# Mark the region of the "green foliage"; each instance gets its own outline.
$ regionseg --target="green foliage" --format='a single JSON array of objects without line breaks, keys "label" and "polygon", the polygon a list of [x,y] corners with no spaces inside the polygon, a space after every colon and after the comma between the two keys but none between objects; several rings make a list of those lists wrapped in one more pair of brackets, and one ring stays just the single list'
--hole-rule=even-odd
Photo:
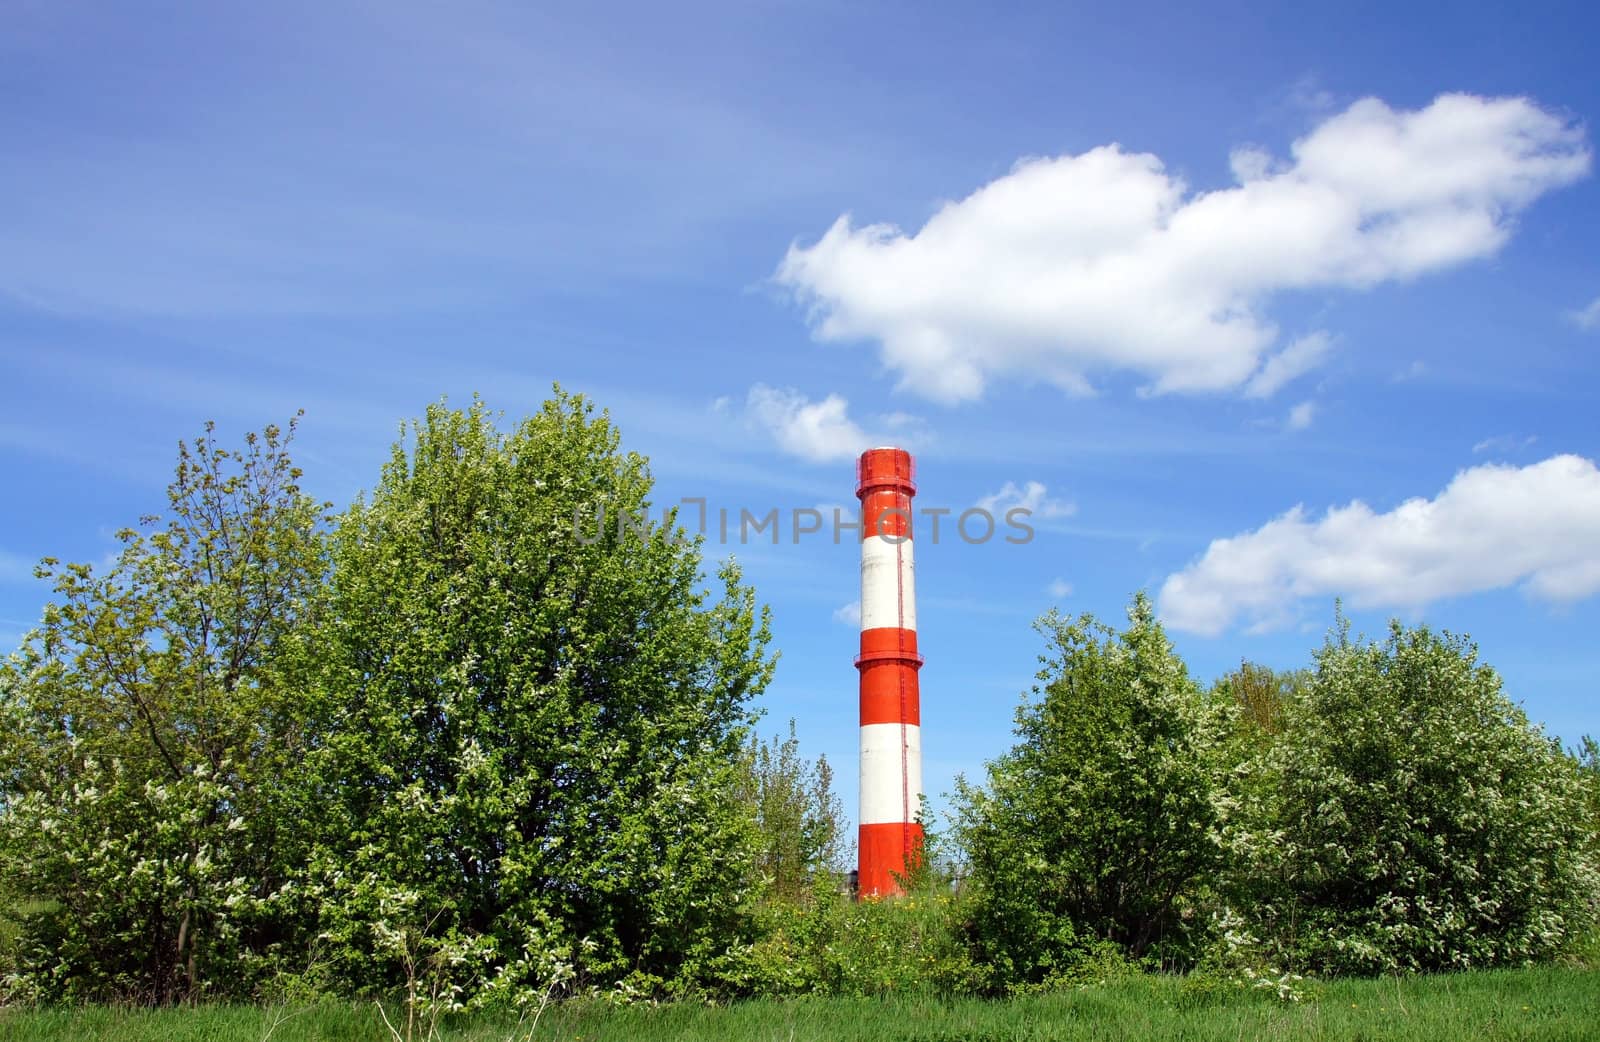
[{"label": "green foliage", "polygon": [[[1462,638],[1395,624],[1382,645],[1353,641],[1342,624],[1306,673],[1243,664],[1202,695],[1140,594],[1121,633],[1086,617],[1041,619],[1048,646],[1033,699],[1018,709],[1015,747],[989,765],[984,786],[957,783],[958,872],[932,829],[900,899],[856,902],[842,891],[843,817],[827,762],[803,757],[792,721],[786,738],[754,738],[752,704],[772,675],[767,615],[731,561],[708,579],[701,552],[670,516],[650,524],[650,470],[586,400],[558,391],[537,413],[506,431],[483,408],[431,407],[394,448],[374,490],[333,521],[300,491],[285,432],[271,427],[230,451],[206,435],[181,447],[165,519],[147,518],[108,569],[43,562],[56,594],[39,627],[0,667],[0,1006],[52,1001],[169,1004],[246,998],[376,997],[402,1037],[435,1037],[484,1015],[501,1038],[550,1031],[554,1000],[570,1024],[646,1024],[646,1020],[587,1020],[599,1006],[669,998],[814,995],[931,1004],[978,992],[1159,995],[1172,1018],[1145,1028],[1195,1036],[1193,1017],[1250,999],[1316,999],[1302,975],[1474,968],[1552,958],[1593,967],[1600,949],[1600,745],[1589,739],[1567,754],[1530,724]],[[1186,980],[1152,981],[1145,969],[1183,967]],[[378,1032],[378,1009],[368,1006],[358,1037]],[[1002,1037],[965,1025],[949,1037]]]},{"label": "green foliage", "polygon": [[323,510],[300,494],[283,435],[272,427],[235,453],[204,437],[181,449],[168,524],[149,535],[131,532],[111,573],[45,562],[58,594],[40,629],[0,672],[0,969],[11,997],[172,1001],[231,995],[402,992],[408,1024],[484,1004],[531,1008],[565,988],[648,996],[718,989],[740,972],[748,949],[757,830],[742,792],[751,703],[771,675],[766,615],[730,563],[707,592],[698,548],[671,522],[593,534],[595,519],[648,511],[649,471],[583,399],[561,394],[510,433],[498,432],[480,404],[465,412],[434,406],[392,455],[376,490],[322,532]]},{"label": "green foliage", "polygon": [[559,393],[511,432],[500,432],[480,402],[464,412],[435,404],[393,453],[374,492],[339,518],[331,541],[332,573],[308,678],[326,712],[326,741],[309,759],[319,798],[319,845],[309,884],[336,977],[358,986],[412,985],[415,966],[453,968],[446,994],[476,995],[485,980],[522,1002],[544,993],[552,972],[570,973],[579,985],[647,995],[716,990],[737,965],[750,931],[747,908],[756,836],[745,804],[738,798],[751,701],[771,676],[766,615],[731,563],[722,569],[716,597],[703,590],[700,549],[671,524],[619,532],[610,519],[647,512],[652,479],[642,457],[619,451],[617,431],[582,398]]},{"label": "green foliage", "polygon": [[1578,770],[1584,798],[1584,809],[1591,849],[1600,855],[1600,744],[1592,736],[1583,735],[1577,748],[1571,755]]},{"label": "green foliage", "polygon": [[808,897],[815,874],[842,870],[843,846],[847,826],[842,806],[832,788],[833,770],[824,757],[809,762],[801,753],[793,719],[787,737],[763,742],[753,735],[744,754],[741,794],[755,821],[760,839],[753,865],[762,886],[773,900],[799,902]]},{"label": "green foliage", "polygon": [[1147,597],[1138,596],[1129,609],[1130,627],[1119,635],[1087,615],[1071,623],[1051,613],[1038,626],[1050,643],[1033,701],[1017,711],[1017,745],[989,766],[987,787],[958,784],[959,830],[976,893],[973,935],[980,959],[994,970],[998,987],[1034,984],[1067,974],[1096,941],[1108,941],[1135,957],[1178,953],[1192,932],[1192,897],[1217,867],[1221,856],[1216,836],[1221,767],[1216,753],[1227,727],[1226,715],[1200,694],[1159,626]]},{"label": "green foliage", "polygon": [[1258,762],[1270,796],[1242,809],[1233,832],[1240,884],[1236,890],[1263,937],[1294,964],[1324,973],[1367,973],[1461,968],[1525,962],[1550,956],[1591,919],[1596,872],[1587,852],[1582,790],[1575,765],[1504,696],[1497,673],[1477,661],[1476,649],[1460,637],[1394,624],[1384,644],[1353,641],[1343,623],[1318,654],[1316,672],[1281,736]]},{"label": "green foliage", "polygon": [[841,877],[824,872],[815,878],[812,891],[803,901],[770,901],[761,912],[761,938],[752,950],[747,990],[759,995],[885,995],[895,993],[965,994],[973,991],[981,979],[963,939],[968,904],[954,891],[950,878],[929,874],[902,898],[853,901]]},{"label": "green foliage", "polygon": [[1243,661],[1238,669],[1220,678],[1212,691],[1215,697],[1236,706],[1235,720],[1239,733],[1248,739],[1269,741],[1282,732],[1293,704],[1310,681],[1310,673],[1304,670],[1276,671],[1269,666]]},{"label": "green foliage", "polygon": [[303,620],[322,570],[321,508],[301,493],[287,451],[289,433],[270,426],[239,450],[222,448],[207,434],[181,447],[166,519],[144,518],[145,532],[124,530],[119,559],[102,575],[86,564],[42,563],[38,574],[54,580],[55,597],[38,629],[0,671],[0,900],[18,908],[14,987],[37,997],[163,1001],[246,993],[258,967],[245,954],[266,953],[288,940],[270,908],[302,853],[290,779],[305,746],[301,692],[284,683],[273,666],[277,649]]},{"label": "green foliage", "polygon": [[1184,977],[1183,994],[1186,1002],[1204,1004],[1234,993],[1247,992],[1270,996],[1284,1002],[1301,1002],[1313,995],[1313,985],[1304,975],[1273,965],[1267,946],[1254,934],[1246,918],[1225,905],[1212,908],[1212,921],[1207,942],[1195,964]]}]

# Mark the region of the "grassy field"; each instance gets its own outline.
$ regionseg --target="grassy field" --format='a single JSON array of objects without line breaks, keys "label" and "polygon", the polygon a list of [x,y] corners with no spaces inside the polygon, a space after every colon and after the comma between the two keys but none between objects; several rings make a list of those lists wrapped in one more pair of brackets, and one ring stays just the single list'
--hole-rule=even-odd
[{"label": "grassy field", "polygon": [[[1000,1002],[904,998],[753,1001],[722,1009],[682,1005],[651,1009],[569,1005],[547,1011],[531,1038],[591,1042],[719,1042],[854,1042],[1005,1042],[1031,1040],[1350,1040],[1407,1042],[1518,1039],[1587,1041],[1600,1039],[1600,972],[1554,967],[1418,978],[1336,982],[1317,986],[1315,997],[1293,1006],[1250,994],[1199,1000],[1174,979],[1142,979],[1071,992]],[[379,1040],[391,1037],[373,1006],[331,1004],[302,1008],[220,1007],[152,1012],[105,1009],[0,1011],[0,1041],[104,1040],[112,1042],[304,1042],[311,1040]],[[528,1025],[481,1015],[441,1025],[438,1037],[453,1042],[498,1042],[529,1037]]]}]

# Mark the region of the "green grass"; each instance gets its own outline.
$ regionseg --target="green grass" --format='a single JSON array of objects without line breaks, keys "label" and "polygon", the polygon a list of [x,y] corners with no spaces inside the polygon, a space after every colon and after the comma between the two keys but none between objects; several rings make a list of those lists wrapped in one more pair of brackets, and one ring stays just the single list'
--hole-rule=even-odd
[{"label": "green grass", "polygon": [[[1315,997],[1294,1006],[1243,993],[1197,1002],[1176,979],[1145,978],[1083,990],[997,1002],[913,998],[765,1000],[718,1008],[686,1005],[624,1008],[572,1004],[547,1011],[532,1038],[580,1042],[811,1042],[1002,1042],[1042,1040],[1316,1040],[1413,1042],[1524,1039],[1588,1041],[1600,1038],[1600,971],[1553,967],[1402,979],[1343,981],[1317,985]],[[0,1011],[0,1041],[104,1040],[111,1042],[304,1042],[311,1040],[380,1040],[390,1037],[372,1005],[327,1004],[300,1008],[213,1007],[187,1010],[137,1011],[104,1008]],[[528,1036],[512,1019],[477,1015],[442,1025],[439,1037],[450,1042],[499,1042]]]}]

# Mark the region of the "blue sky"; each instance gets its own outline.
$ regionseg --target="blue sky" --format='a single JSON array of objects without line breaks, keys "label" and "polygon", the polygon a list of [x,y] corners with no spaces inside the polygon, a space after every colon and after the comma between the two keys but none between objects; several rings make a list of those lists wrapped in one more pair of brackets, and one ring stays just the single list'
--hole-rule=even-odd
[{"label": "blue sky", "polygon": [[[610,408],[631,447],[652,456],[661,495],[759,511],[851,503],[853,451],[896,440],[918,453],[923,506],[1029,503],[1039,509],[1031,544],[917,543],[927,786],[936,795],[1003,749],[1040,645],[1029,622],[1053,604],[1116,621],[1134,590],[1152,591],[1190,668],[1206,681],[1246,658],[1285,668],[1307,663],[1343,595],[1359,628],[1378,633],[1390,615],[1470,633],[1532,715],[1567,740],[1599,731],[1600,538],[1600,196],[1592,161],[1600,99],[1591,48],[1600,26],[1588,5],[1543,5],[1513,14],[1484,7],[1344,4],[1289,11],[1229,5],[1005,5],[741,3],[724,5],[0,3],[0,440],[0,644],[14,647],[46,599],[29,568],[40,555],[102,561],[117,529],[161,505],[176,443],[213,417],[231,435],[308,410],[296,450],[313,492],[342,504],[371,484],[398,423],[442,396],[525,414],[556,380]],[[847,807],[855,798],[854,543],[733,547],[773,610],[782,663],[766,702],[769,731],[795,717],[805,747],[836,762]]]}]

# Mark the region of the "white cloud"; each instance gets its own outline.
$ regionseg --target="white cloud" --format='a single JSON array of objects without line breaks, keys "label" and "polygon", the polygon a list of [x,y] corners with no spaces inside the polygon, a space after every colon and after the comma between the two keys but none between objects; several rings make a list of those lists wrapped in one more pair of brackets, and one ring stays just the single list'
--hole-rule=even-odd
[{"label": "white cloud", "polygon": [[1533,435],[1522,437],[1511,435],[1500,435],[1483,439],[1472,446],[1472,450],[1475,454],[1487,452],[1506,453],[1518,451],[1531,446],[1537,442],[1537,436]]},{"label": "white cloud", "polygon": [[1075,504],[1049,497],[1047,486],[1037,481],[1028,481],[1021,487],[1008,480],[997,492],[980,498],[974,506],[987,511],[996,518],[1003,518],[1007,511],[1018,508],[1029,510],[1032,517],[1045,520],[1069,516],[1076,512]]},{"label": "white cloud", "polygon": [[1408,382],[1420,378],[1426,374],[1427,370],[1426,364],[1420,360],[1414,360],[1405,368],[1395,373],[1391,378],[1391,382],[1396,383]]},{"label": "white cloud", "polygon": [[1600,592],[1600,471],[1592,460],[1562,454],[1522,468],[1490,463],[1462,471],[1434,499],[1410,499],[1387,513],[1377,513],[1359,500],[1329,511],[1317,521],[1300,505],[1256,530],[1213,542],[1199,559],[1164,582],[1159,599],[1161,614],[1174,628],[1209,635],[1219,634],[1242,616],[1255,628],[1275,628],[1287,621],[1301,598],[1347,596],[1355,606],[1417,608],[1439,599],[1519,585],[1532,596],[1558,602],[1574,601]]},{"label": "white cloud", "polygon": [[747,401],[748,414],[757,424],[766,429],[784,451],[816,463],[852,458],[871,445],[868,435],[848,417],[848,401],[834,393],[815,403],[793,389],[778,389],[758,384],[750,390]]},{"label": "white cloud", "polygon": [[1194,193],[1156,157],[1108,145],[1077,155],[1027,159],[964,199],[945,204],[914,234],[886,224],[855,225],[845,214],[812,246],[791,245],[774,278],[808,305],[818,339],[875,341],[902,385],[943,402],[978,398],[993,377],[1017,376],[1087,393],[1092,375],[1114,370],[1141,374],[1152,393],[1274,388],[1317,359],[1314,342],[1300,341],[1269,359],[1278,331],[1260,309],[1277,292],[1308,288],[1361,287],[1422,274],[1492,254],[1511,236],[1515,214],[1542,194],[1584,176],[1591,158],[1581,127],[1522,98],[1488,98],[1452,93],[1417,111],[1396,111],[1377,99],[1361,100],[1293,143],[1286,161],[1256,149],[1239,149],[1232,158],[1238,185]]},{"label": "white cloud", "polygon": [[1587,330],[1595,330],[1600,329],[1600,298],[1597,298],[1586,307],[1571,313],[1571,318],[1580,329]]},{"label": "white cloud", "polygon": [[1318,331],[1293,341],[1282,351],[1268,359],[1246,385],[1244,392],[1247,397],[1264,398],[1272,396],[1276,391],[1321,363],[1331,348],[1331,339],[1326,332]]},{"label": "white cloud", "polygon": [[857,600],[841,606],[833,611],[832,615],[833,621],[859,627],[861,619],[861,602]]},{"label": "white cloud", "polygon": [[746,419],[768,433],[783,451],[811,462],[829,462],[853,458],[873,445],[919,443],[927,438],[919,419],[901,411],[876,418],[881,431],[870,432],[850,418],[848,401],[840,395],[830,394],[816,402],[793,388],[780,389],[757,383],[747,394]]},{"label": "white cloud", "polygon": [[1058,577],[1051,582],[1047,588],[1047,591],[1052,598],[1059,599],[1063,599],[1071,596],[1074,590],[1073,585]]},{"label": "white cloud", "polygon": [[1290,409],[1286,422],[1287,429],[1294,431],[1307,429],[1313,421],[1316,413],[1316,404],[1310,400],[1298,404]]}]

